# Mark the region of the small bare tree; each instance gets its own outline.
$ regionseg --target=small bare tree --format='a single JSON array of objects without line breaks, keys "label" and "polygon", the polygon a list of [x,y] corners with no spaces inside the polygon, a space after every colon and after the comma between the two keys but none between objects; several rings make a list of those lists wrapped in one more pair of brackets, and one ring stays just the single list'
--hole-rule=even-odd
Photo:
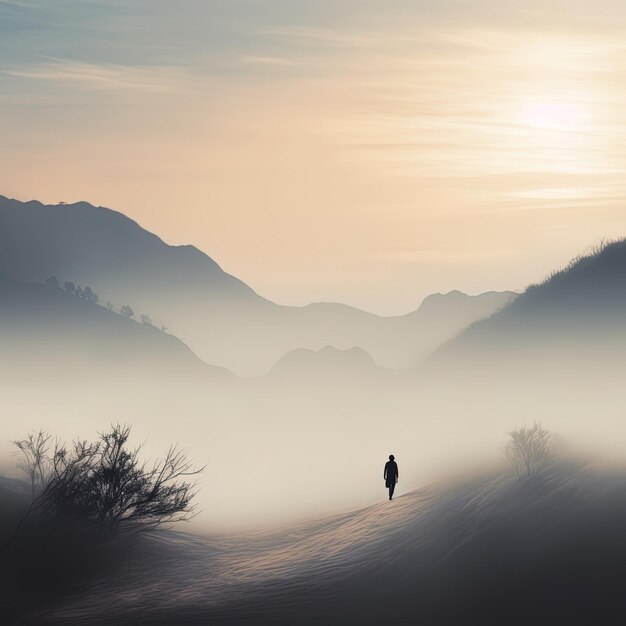
[{"label": "small bare tree", "polygon": [[55,518],[77,523],[86,528],[93,528],[108,534],[114,534],[150,530],[162,525],[190,519],[195,511],[191,502],[196,493],[196,483],[185,478],[199,474],[203,468],[195,469],[184,454],[171,446],[164,458],[149,465],[139,461],[140,448],[129,450],[126,445],[130,434],[130,427],[117,425],[106,433],[102,433],[95,444],[78,440],[69,445],[56,443],[50,455],[48,443],[50,436],[42,431],[14,443],[22,453],[22,467],[32,480],[34,501],[27,515],[31,518]]},{"label": "small bare tree", "polygon": [[32,501],[34,501],[38,492],[44,488],[49,472],[49,451],[51,435],[42,430],[28,434],[27,439],[14,441],[12,442],[18,449],[17,453],[19,456],[18,465],[27,475],[30,480]]},{"label": "small bare tree", "polygon": [[523,426],[509,432],[510,439],[505,447],[505,455],[515,468],[519,476],[531,477],[537,475],[552,459],[554,452],[554,440],[552,434],[535,421],[532,426]]}]

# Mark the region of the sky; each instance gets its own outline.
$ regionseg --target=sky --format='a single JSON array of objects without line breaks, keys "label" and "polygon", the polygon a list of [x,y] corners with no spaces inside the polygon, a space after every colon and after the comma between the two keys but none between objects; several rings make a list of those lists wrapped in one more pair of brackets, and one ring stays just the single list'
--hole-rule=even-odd
[{"label": "sky", "polygon": [[522,289],[602,239],[626,235],[626,4],[616,0],[497,0],[360,0],[106,0],[0,0],[0,195],[52,203],[82,200],[120,210],[170,243],[196,245],[264,296],[289,305],[325,300],[340,301],[383,314],[407,313],[429,293],[460,289],[473,294],[492,289]]}]

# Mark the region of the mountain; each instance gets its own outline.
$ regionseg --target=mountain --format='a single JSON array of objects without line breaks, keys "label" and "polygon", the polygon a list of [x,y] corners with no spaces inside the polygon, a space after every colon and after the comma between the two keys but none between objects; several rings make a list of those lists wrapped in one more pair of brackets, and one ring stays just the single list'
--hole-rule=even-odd
[{"label": "mountain", "polygon": [[226,273],[211,259],[193,246],[170,246],[119,212],[82,202],[73,204],[47,205],[34,201],[23,203],[0,196],[0,270],[7,277],[20,282],[40,281],[52,274],[82,284],[88,284],[118,298],[120,302],[135,299],[137,289],[149,299],[154,291],[163,290],[170,295],[190,287],[216,297],[237,299],[262,300],[245,284]]},{"label": "mountain", "polygon": [[129,375],[136,379],[156,377],[162,380],[198,378],[205,381],[228,378],[229,374],[224,370],[206,365],[181,341],[147,323],[139,323],[49,284],[19,283],[2,280],[0,284],[0,371],[4,383],[11,381],[24,385],[35,382],[64,380],[71,383],[102,378],[102,382],[114,379],[124,381]]},{"label": "mountain", "polygon": [[506,366],[561,369],[575,368],[589,371],[599,365],[607,366],[602,371],[607,374],[613,365],[621,364],[626,343],[626,239],[597,247],[592,253],[576,257],[567,267],[552,274],[543,283],[530,286],[508,306],[487,319],[477,322],[439,349],[429,360],[429,365],[457,365],[464,367],[469,363],[499,368]]},{"label": "mountain", "polygon": [[117,309],[126,304],[182,338],[206,362],[225,367],[241,375],[258,375],[266,372],[287,353],[299,348],[318,350],[329,344],[343,350],[357,345],[370,354],[379,365],[389,368],[405,368],[415,365],[443,342],[453,337],[471,323],[488,316],[507,304],[516,295],[508,292],[470,296],[457,292],[429,296],[416,311],[402,316],[380,317],[349,306],[332,303],[316,303],[301,307],[282,306],[266,300],[238,279],[224,272],[214,260],[192,246],[170,246],[119,212],[82,202],[66,205],[45,205],[37,201],[21,202],[0,196],[0,272],[7,278],[21,282],[41,282],[50,275],[56,276],[62,284],[66,281],[92,288],[103,302],[112,301]]},{"label": "mountain", "polygon": [[369,376],[374,376],[380,369],[370,355],[359,347],[354,347],[344,350],[339,350],[332,346],[327,346],[318,351],[301,348],[288,353],[270,370],[269,377],[278,378],[300,379],[309,381],[316,378],[329,378],[343,383],[349,378]]}]

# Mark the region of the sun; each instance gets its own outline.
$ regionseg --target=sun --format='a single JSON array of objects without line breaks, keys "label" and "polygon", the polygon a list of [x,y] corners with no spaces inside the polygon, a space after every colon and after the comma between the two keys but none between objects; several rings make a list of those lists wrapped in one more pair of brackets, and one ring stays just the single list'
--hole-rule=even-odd
[{"label": "sun", "polygon": [[572,131],[581,130],[584,125],[587,118],[587,112],[584,106],[576,103],[568,103],[549,101],[538,101],[527,104],[522,110],[521,118],[524,125],[539,129],[563,131]]}]

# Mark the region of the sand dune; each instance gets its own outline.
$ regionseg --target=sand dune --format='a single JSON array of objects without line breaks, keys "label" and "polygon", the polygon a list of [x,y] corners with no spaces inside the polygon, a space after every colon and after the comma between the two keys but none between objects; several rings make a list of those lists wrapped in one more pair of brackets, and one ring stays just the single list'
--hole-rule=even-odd
[{"label": "sand dune", "polygon": [[144,542],[131,562],[115,574],[82,584],[74,593],[31,618],[46,624],[164,624],[370,624],[391,621],[396,624],[547,624],[618,624],[622,594],[621,585],[626,573],[626,475],[564,465],[543,479],[521,480],[495,474],[416,491],[355,512],[262,535],[200,537],[170,532]]}]

